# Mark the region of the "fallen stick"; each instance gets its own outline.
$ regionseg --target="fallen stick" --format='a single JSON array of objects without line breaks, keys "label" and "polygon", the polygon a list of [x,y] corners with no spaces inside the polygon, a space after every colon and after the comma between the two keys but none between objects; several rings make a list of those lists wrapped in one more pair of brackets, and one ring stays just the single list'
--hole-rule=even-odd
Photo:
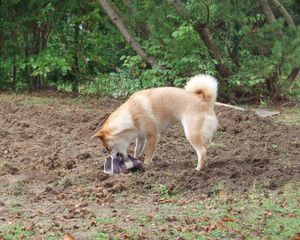
[{"label": "fallen stick", "polygon": [[217,102],[215,102],[215,105],[218,106],[222,106],[238,110],[243,111],[247,110],[245,109],[244,108],[231,105],[223,103]]},{"label": "fallen stick", "polygon": [[[256,114],[261,117],[266,117],[276,115],[281,113],[278,111],[271,111],[260,109],[250,109],[248,110],[252,111]],[[247,110],[247,109],[240,107],[235,106],[223,103],[217,102],[215,102],[216,107],[217,106],[221,106],[231,108],[236,110],[243,111]]]}]

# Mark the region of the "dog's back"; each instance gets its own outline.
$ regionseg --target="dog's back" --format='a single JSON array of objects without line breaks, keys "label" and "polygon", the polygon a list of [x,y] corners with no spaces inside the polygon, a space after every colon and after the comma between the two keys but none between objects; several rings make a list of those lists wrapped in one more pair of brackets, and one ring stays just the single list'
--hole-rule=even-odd
[{"label": "dog's back", "polygon": [[149,126],[154,124],[159,132],[163,132],[168,126],[178,121],[182,121],[184,115],[210,115],[214,118],[213,104],[216,98],[217,92],[217,83],[215,79],[207,75],[200,75],[192,78],[186,85],[185,89],[170,87],[163,87],[144,90],[137,92],[130,97],[126,103],[138,127]]}]

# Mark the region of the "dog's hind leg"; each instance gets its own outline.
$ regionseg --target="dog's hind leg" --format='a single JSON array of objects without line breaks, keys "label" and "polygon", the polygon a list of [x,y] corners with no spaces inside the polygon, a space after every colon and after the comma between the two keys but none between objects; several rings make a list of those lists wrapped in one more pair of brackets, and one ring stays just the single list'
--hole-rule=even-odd
[{"label": "dog's hind leg", "polygon": [[197,165],[196,170],[202,170],[205,168],[206,164],[206,160],[207,156],[205,146],[204,148],[204,143],[201,136],[200,135],[190,134],[191,135],[187,135],[187,137],[191,144],[195,150],[197,154],[198,160],[198,161]]},{"label": "dog's hind leg", "polygon": [[147,145],[145,157],[145,164],[148,164],[153,160],[155,149],[157,145],[159,137],[159,135],[155,133],[150,134],[147,137]]},{"label": "dog's hind leg", "polygon": [[189,117],[191,118],[187,118],[183,119],[182,123],[184,128],[185,134],[187,138],[197,153],[198,161],[197,165],[196,170],[202,170],[205,168],[206,164],[206,158],[207,156],[205,146],[205,141],[199,129],[201,128],[202,124],[201,119],[197,119],[197,117]]},{"label": "dog's hind leg", "polygon": [[207,156],[205,147],[203,146],[204,145],[200,146],[200,149],[196,148],[197,155],[198,157],[198,161],[196,169],[197,171],[202,170],[206,167],[206,162]]},{"label": "dog's hind leg", "polygon": [[146,145],[146,138],[143,136],[139,135],[136,139],[136,143],[134,151],[134,157],[138,158],[142,157],[142,156],[144,153]]}]

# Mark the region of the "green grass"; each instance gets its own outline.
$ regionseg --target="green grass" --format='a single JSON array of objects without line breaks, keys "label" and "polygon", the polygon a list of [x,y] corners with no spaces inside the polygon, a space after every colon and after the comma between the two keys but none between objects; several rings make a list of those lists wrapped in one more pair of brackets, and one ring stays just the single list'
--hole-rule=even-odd
[{"label": "green grass", "polygon": [[116,223],[119,219],[115,218],[105,217],[101,218],[103,217],[98,217],[100,218],[96,218],[96,222],[100,223],[101,224],[112,224]]},{"label": "green grass", "polygon": [[25,97],[21,102],[23,104],[28,106],[39,105],[49,105],[54,103],[54,100],[50,98],[46,97],[40,97],[33,96],[29,97]]},{"label": "green grass", "polygon": [[[300,231],[300,183],[290,183],[280,189],[271,192],[262,192],[254,187],[249,189],[247,193],[237,193],[225,190],[226,183],[220,183],[213,188],[213,196],[203,199],[194,198],[192,202],[185,204],[177,204],[183,199],[189,199],[184,196],[175,195],[171,198],[176,202],[161,204],[155,206],[144,204],[132,205],[127,208],[127,213],[131,220],[127,223],[120,219],[120,221],[110,218],[97,219],[97,222],[107,226],[114,224],[121,228],[120,234],[127,234],[130,239],[138,239],[139,232],[144,231],[147,238],[154,239],[158,239],[163,236],[167,238],[171,236],[175,239],[179,237],[186,239],[237,239],[241,238],[246,239],[288,239],[292,237]],[[162,196],[158,193],[160,197],[165,196],[165,186],[158,185],[162,188]],[[105,239],[100,237],[92,239]]]},{"label": "green grass", "polygon": [[59,240],[63,239],[63,234],[54,233],[50,233],[48,232],[45,236],[45,240]]},{"label": "green grass", "polygon": [[277,120],[275,121],[281,122],[287,125],[300,125],[300,105],[298,105],[294,107],[289,107],[284,109],[281,114],[277,115],[275,119]]},{"label": "green grass", "polygon": [[109,239],[109,238],[108,234],[104,233],[100,231],[99,231],[91,237],[90,240],[105,240]]},{"label": "green grass", "polygon": [[0,227],[0,239],[1,237],[1,236],[6,240],[26,239],[30,239],[33,233],[25,228],[20,224],[7,224]]}]

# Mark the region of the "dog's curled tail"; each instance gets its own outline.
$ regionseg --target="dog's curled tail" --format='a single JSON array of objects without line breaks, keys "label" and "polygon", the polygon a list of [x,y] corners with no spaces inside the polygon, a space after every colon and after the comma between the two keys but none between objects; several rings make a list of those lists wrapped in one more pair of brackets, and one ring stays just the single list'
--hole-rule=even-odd
[{"label": "dog's curled tail", "polygon": [[203,100],[212,104],[216,101],[217,96],[218,84],[217,79],[209,75],[205,74],[200,74],[193,77],[187,82],[185,86],[185,90],[196,94],[200,96]]}]

